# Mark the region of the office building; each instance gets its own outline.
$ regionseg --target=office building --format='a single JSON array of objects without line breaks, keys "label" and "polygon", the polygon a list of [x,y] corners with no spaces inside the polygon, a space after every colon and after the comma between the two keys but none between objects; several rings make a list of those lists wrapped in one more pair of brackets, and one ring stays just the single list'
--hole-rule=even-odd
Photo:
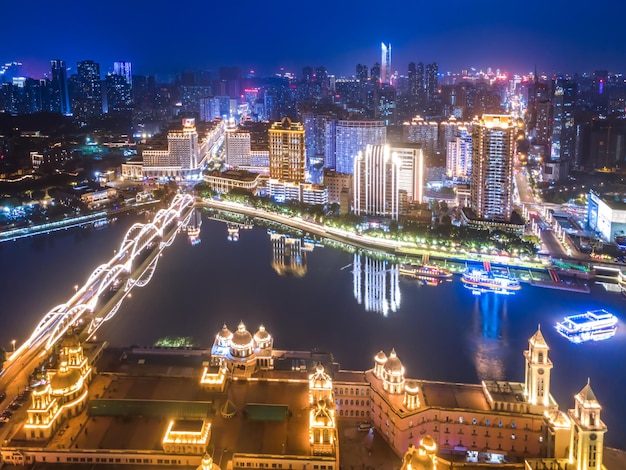
[{"label": "office building", "polygon": [[51,90],[52,94],[51,101],[51,110],[54,112],[59,112],[64,115],[71,115],[71,109],[68,89],[67,70],[65,61],[56,59],[58,60],[51,60]]},{"label": "office building", "polygon": [[446,175],[450,178],[462,181],[467,181],[471,175],[472,151],[472,131],[465,127],[459,127],[457,136],[452,140],[447,142],[446,163]]},{"label": "office building", "polygon": [[305,150],[305,133],[304,128],[301,123],[292,122],[290,118],[286,117],[280,122],[275,122],[268,131],[269,137],[270,173],[270,178],[292,182],[305,182],[305,167],[306,163]]},{"label": "office building", "polygon": [[100,72],[100,68],[99,64],[91,60],[78,62],[77,67],[77,72],[74,82],[71,99],[73,116],[83,123],[92,118],[101,116],[103,111],[102,94]]},{"label": "office building", "polygon": [[336,116],[332,114],[320,114],[309,112],[302,114],[302,122],[305,132],[305,142],[307,166],[312,165],[322,165],[328,168],[331,159],[326,157],[326,151],[327,137],[327,132],[334,136],[335,128],[330,122],[336,120]]},{"label": "office building", "polygon": [[559,176],[553,176],[548,179],[558,180],[562,180],[567,177],[569,166],[574,160],[576,140],[576,130],[574,116],[576,102],[577,84],[567,79],[559,78],[554,82],[553,93],[553,111],[552,134],[550,153],[550,160],[545,163],[546,168],[545,173],[551,174],[555,173]]},{"label": "office building", "polygon": [[132,89],[132,63],[128,61],[115,61],[114,64],[114,68],[113,73],[116,75],[123,76],[127,83]]},{"label": "office building", "polygon": [[355,163],[354,175],[353,206],[355,215],[368,215],[388,217],[394,220],[398,220],[400,209],[400,171],[402,162],[397,153],[392,153],[389,145],[367,145],[366,150],[358,153]]},{"label": "office building", "polygon": [[353,175],[347,174],[339,173],[331,169],[324,169],[324,185],[328,190],[328,203],[341,203],[341,197],[342,191],[346,190],[352,193]]},{"label": "office building", "polygon": [[472,128],[472,159],[471,182],[471,206],[476,216],[480,219],[495,221],[508,222],[511,218],[513,199],[513,175],[516,125],[512,117],[507,115],[484,115],[474,122]]},{"label": "office building", "polygon": [[423,151],[420,145],[398,144],[390,146],[390,153],[392,160],[398,159],[400,162],[399,179],[398,188],[400,192],[401,205],[400,212],[404,210],[402,198],[402,194],[406,194],[407,203],[421,203],[423,199],[424,183],[424,158]]},{"label": "office building", "polygon": [[391,44],[381,43],[381,57],[380,80],[380,84],[390,84],[391,78],[393,72],[391,68]]},{"label": "office building", "polygon": [[235,168],[242,166],[250,166],[251,142],[250,133],[245,131],[238,130],[235,128],[227,128],[225,132],[225,163],[228,167]]},{"label": "office building", "polygon": [[103,106],[105,112],[119,111],[127,111],[132,110],[131,86],[123,75],[113,74],[108,74],[105,78],[105,93],[106,101]]},{"label": "office building", "polygon": [[199,99],[199,113],[200,121],[205,122],[209,122],[221,117],[222,115],[220,111],[220,99],[216,97],[204,97]]},{"label": "office building", "polygon": [[410,121],[403,123],[403,141],[409,143],[415,143],[421,145],[426,158],[432,158],[437,154],[438,148],[438,137],[439,127],[437,122],[424,120],[422,116],[417,116]]},{"label": "office building", "polygon": [[[359,151],[364,151],[367,145],[385,145],[387,137],[385,124],[384,121],[366,121],[338,120],[336,126],[335,141],[336,171],[340,173],[352,174],[354,170],[354,160]],[[328,133],[327,133],[328,138],[333,138]]]}]

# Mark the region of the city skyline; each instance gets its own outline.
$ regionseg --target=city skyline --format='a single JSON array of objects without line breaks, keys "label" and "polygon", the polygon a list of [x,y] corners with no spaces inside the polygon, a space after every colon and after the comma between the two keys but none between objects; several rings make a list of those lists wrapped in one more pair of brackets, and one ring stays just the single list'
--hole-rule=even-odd
[{"label": "city skyline", "polygon": [[[115,20],[93,4],[81,3],[63,10],[38,0],[33,8],[40,14],[25,16],[19,4],[5,5],[5,38],[17,38],[2,52],[1,62],[22,61],[27,75],[37,77],[50,72],[50,60],[63,59],[73,71],[77,61],[91,59],[102,64],[102,75],[112,70],[114,61],[131,61],[138,74],[173,74],[187,68],[213,69],[222,65],[239,65],[244,73],[253,69],[263,76],[277,73],[281,67],[298,74],[303,66],[324,66],[338,76],[353,75],[357,62],[371,66],[380,60],[380,41],[393,45],[392,70],[405,73],[409,62],[438,62],[442,71],[474,67],[485,70],[488,66],[519,73],[530,72],[537,63],[538,70],[547,74],[582,72],[605,68],[618,73],[625,68],[626,45],[620,36],[619,20],[626,12],[626,5],[615,0],[608,0],[598,8],[588,8],[580,1],[572,2],[566,10],[555,5],[533,2],[520,11],[517,6],[487,1],[472,8],[456,0],[447,3],[445,10],[435,4],[408,4],[386,13],[387,21],[380,22],[381,8],[361,3],[357,6],[351,2],[334,5],[333,11],[299,8],[280,0],[274,2],[272,8],[256,2],[244,1],[237,12],[226,4],[205,4],[192,0],[185,9],[162,11],[147,3],[135,2],[132,11],[118,0],[111,0],[106,11],[117,12]],[[305,26],[298,19],[298,13],[307,18]],[[540,7],[541,15],[532,13]]]}]

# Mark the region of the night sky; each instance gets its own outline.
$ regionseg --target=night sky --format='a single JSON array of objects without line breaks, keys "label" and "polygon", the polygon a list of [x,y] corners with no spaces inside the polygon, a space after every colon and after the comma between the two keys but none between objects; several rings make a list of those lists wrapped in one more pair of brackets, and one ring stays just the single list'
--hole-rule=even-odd
[{"label": "night sky", "polygon": [[18,60],[24,63],[27,76],[40,76],[49,70],[49,59],[62,58],[73,68],[77,60],[92,59],[100,63],[102,75],[110,71],[114,60],[131,60],[136,74],[172,74],[187,68],[215,69],[221,65],[239,65],[244,70],[253,69],[262,75],[274,73],[283,67],[299,74],[302,67],[324,65],[334,75],[353,75],[356,63],[372,64],[380,60],[380,41],[392,42],[392,67],[405,75],[409,61],[439,62],[441,71],[457,71],[463,68],[485,69],[491,67],[521,73],[532,71],[536,62],[539,72],[581,72],[605,69],[615,72],[626,72],[626,0],[584,0],[500,1],[486,0],[314,1],[188,0],[171,2],[139,0],[75,1],[34,0],[30,2],[3,1],[0,37],[0,62]]}]

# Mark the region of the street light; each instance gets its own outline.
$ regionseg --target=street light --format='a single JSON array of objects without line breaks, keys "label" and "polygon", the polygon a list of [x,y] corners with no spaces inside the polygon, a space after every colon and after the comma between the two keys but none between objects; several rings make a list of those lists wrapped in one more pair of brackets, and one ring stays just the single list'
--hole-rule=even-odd
[{"label": "street light", "polygon": [[13,353],[15,353],[16,349],[16,340],[14,339],[11,341],[13,349]]},{"label": "street light", "polygon": [[77,293],[78,287],[79,287],[77,284],[73,287],[75,288],[75,292]]}]

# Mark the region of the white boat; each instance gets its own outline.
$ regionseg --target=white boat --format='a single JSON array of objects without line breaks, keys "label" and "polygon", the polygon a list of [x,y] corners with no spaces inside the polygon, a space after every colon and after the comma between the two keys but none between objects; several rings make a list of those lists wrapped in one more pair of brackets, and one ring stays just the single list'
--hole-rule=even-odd
[{"label": "white boat", "polygon": [[558,332],[572,342],[577,343],[592,341],[599,341],[611,338],[616,334],[618,320],[616,316],[603,309],[590,311],[580,314],[565,317],[562,321],[557,323],[555,327]]},{"label": "white boat", "polygon": [[509,274],[478,269],[470,268],[463,274],[461,279],[465,286],[476,294],[486,292],[492,292],[502,294],[510,294],[521,289],[520,281]]},{"label": "white boat", "polygon": [[403,275],[414,277],[419,279],[428,278],[436,278],[440,279],[452,277],[452,272],[446,269],[437,266],[422,264],[406,263],[399,265],[398,272]]}]

